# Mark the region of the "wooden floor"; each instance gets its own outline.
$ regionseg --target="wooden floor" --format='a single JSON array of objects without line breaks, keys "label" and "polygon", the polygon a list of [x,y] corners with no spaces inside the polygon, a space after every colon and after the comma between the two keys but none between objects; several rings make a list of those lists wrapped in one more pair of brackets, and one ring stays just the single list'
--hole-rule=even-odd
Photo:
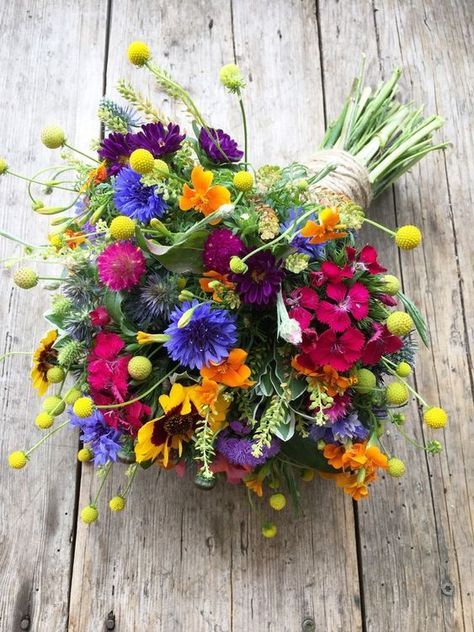
[{"label": "wooden floor", "polygon": [[[279,538],[264,542],[259,534],[261,521],[272,511],[263,506],[253,511],[241,489],[220,487],[212,493],[199,492],[191,483],[154,469],[141,473],[126,512],[112,516],[104,509],[100,522],[89,529],[77,521],[77,508],[87,503],[95,483],[92,468],[76,466],[77,435],[68,429],[39,451],[25,470],[13,473],[5,464],[7,452],[33,444],[39,434],[33,424],[39,403],[28,382],[28,358],[11,357],[1,366],[0,631],[91,632],[103,631],[278,632],[319,631],[428,632],[474,630],[472,491],[472,347],[474,343],[473,238],[473,6],[471,0],[113,0],[11,0],[0,5],[1,54],[0,59],[0,152],[18,172],[33,171],[53,158],[38,142],[39,130],[49,121],[63,124],[72,143],[87,148],[89,138],[100,134],[95,113],[102,94],[114,95],[115,80],[124,77],[149,90],[158,104],[166,106],[144,71],[131,68],[124,57],[127,43],[142,38],[152,46],[157,60],[187,86],[214,124],[240,135],[237,105],[217,83],[220,65],[236,60],[249,78],[246,96],[250,121],[250,153],[254,164],[307,158],[320,140],[326,124],[337,112],[357,70],[362,51],[367,55],[370,81],[386,78],[395,64],[403,66],[402,95],[446,116],[445,137],[453,141],[453,149],[428,158],[373,206],[371,213],[392,227],[406,223],[420,224],[425,236],[422,248],[401,256],[381,234],[363,236],[376,242],[384,262],[403,279],[404,288],[426,315],[431,327],[432,348],[420,352],[415,381],[430,402],[440,402],[450,413],[450,425],[439,437],[447,446],[439,457],[428,457],[398,436],[390,440],[395,452],[409,464],[403,480],[380,480],[369,499],[356,506],[330,483],[319,479],[304,489],[302,518],[279,515]],[[47,299],[38,290],[26,293],[12,287],[8,270],[1,274],[1,352],[31,349],[46,328],[40,316]],[[32,241],[41,241],[47,222],[32,214],[24,186],[7,177],[0,182],[1,227]],[[426,438],[415,403],[409,408],[407,428],[419,442]],[[119,466],[108,484],[107,495],[114,494],[124,473]],[[10,244],[0,244],[2,260],[11,252]]]}]

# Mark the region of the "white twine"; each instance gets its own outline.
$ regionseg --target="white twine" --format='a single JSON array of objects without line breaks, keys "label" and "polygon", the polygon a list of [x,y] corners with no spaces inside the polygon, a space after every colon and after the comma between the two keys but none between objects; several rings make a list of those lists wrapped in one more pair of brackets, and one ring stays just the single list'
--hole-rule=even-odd
[{"label": "white twine", "polygon": [[372,189],[367,168],[356,160],[351,154],[343,150],[328,149],[319,151],[308,161],[307,165],[310,175],[318,173],[329,164],[336,164],[337,168],[311,187],[316,191],[328,189],[335,193],[344,195],[356,204],[364,209],[368,208],[372,199]]}]

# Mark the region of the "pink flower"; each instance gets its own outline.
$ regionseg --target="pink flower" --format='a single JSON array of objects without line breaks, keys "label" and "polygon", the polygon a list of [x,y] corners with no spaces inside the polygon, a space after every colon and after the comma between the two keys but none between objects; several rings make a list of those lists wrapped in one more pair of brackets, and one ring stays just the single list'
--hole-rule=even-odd
[{"label": "pink flower", "polygon": [[211,465],[210,468],[213,473],[218,473],[222,472],[226,474],[227,482],[231,484],[238,484],[252,471],[252,467],[231,464],[222,454],[218,453]]},{"label": "pink flower", "polygon": [[117,291],[131,288],[138,284],[146,269],[146,260],[141,250],[130,241],[121,241],[112,244],[105,248],[98,258],[97,263],[100,281],[109,288]]},{"label": "pink flower", "polygon": [[308,328],[315,314],[307,310],[310,310],[314,311],[317,307],[319,300],[318,294],[313,289],[306,287],[302,287],[292,291],[285,301],[286,304],[291,308],[288,313],[290,318],[295,319],[299,324],[302,330],[304,330]]},{"label": "pink flower", "polygon": [[319,321],[328,325],[333,330],[337,332],[342,332],[349,328],[351,324],[350,314],[357,322],[368,316],[369,291],[361,282],[356,282],[353,286],[348,289],[343,283],[333,284],[328,284],[326,291],[327,297],[335,302],[321,301],[316,309],[316,316]]},{"label": "pink flower", "polygon": [[401,349],[403,345],[401,338],[390,333],[386,326],[373,322],[373,333],[367,342],[362,354],[361,360],[364,364],[371,365],[376,364],[384,354],[389,354],[394,353]]},{"label": "pink flower", "polygon": [[101,359],[110,360],[115,358],[125,346],[125,342],[120,337],[120,336],[114,333],[100,332],[95,339],[93,348],[88,359]]},{"label": "pink flower", "polygon": [[341,283],[345,279],[349,279],[353,277],[354,272],[352,268],[347,263],[344,267],[340,267],[332,261],[325,261],[321,266],[321,270],[324,275],[325,279],[332,283]]},{"label": "pink flower", "polygon": [[345,371],[350,368],[360,359],[365,340],[364,336],[361,331],[353,327],[349,327],[342,335],[338,336],[336,332],[330,329],[326,330],[311,344],[311,348],[307,348],[306,352],[315,367],[321,367],[325,365],[329,365],[337,371]]},{"label": "pink flower", "polygon": [[353,270],[358,269],[363,271],[367,271],[371,274],[379,274],[384,272],[387,270],[377,262],[377,251],[373,246],[367,245],[358,253],[357,253],[356,249],[351,247],[346,247],[346,252],[348,257],[348,261],[353,264]]},{"label": "pink flower", "polygon": [[112,333],[101,332],[96,337],[94,346],[88,358],[88,382],[93,392],[93,398],[95,402],[97,397],[104,396],[109,398],[111,401],[103,401],[102,404],[123,402],[126,398],[128,393],[128,371],[127,367],[131,356],[127,355],[119,357],[118,355],[125,345],[124,341],[116,334]]},{"label": "pink flower", "polygon": [[393,296],[386,294],[378,294],[377,293],[376,298],[386,305],[392,307],[396,305],[397,305],[397,301]]},{"label": "pink flower", "polygon": [[100,305],[95,309],[90,312],[90,318],[93,326],[99,327],[103,327],[110,323],[111,319],[109,314],[105,306]]},{"label": "pink flower", "polygon": [[351,399],[348,393],[341,395],[337,395],[334,397],[333,404],[329,408],[325,409],[324,413],[329,419],[333,423],[347,415],[351,404]]},{"label": "pink flower", "polygon": [[[123,431],[134,437],[142,425],[149,420],[151,409],[139,401],[120,408],[113,408],[102,411],[107,425],[115,429]],[[96,401],[97,404],[102,405],[112,404],[116,403],[112,397],[103,396],[99,397],[100,401]],[[133,399],[134,395],[130,393],[129,398]]]}]

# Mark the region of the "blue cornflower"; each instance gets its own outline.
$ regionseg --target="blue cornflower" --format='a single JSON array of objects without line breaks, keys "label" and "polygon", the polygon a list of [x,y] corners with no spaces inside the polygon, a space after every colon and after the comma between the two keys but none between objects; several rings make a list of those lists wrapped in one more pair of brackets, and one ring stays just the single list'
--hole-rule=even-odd
[{"label": "blue cornflower", "polygon": [[368,430],[361,423],[356,413],[352,413],[346,417],[343,417],[334,422],[330,422],[325,426],[313,426],[310,430],[309,435],[312,440],[317,441],[321,439],[329,443],[340,442],[344,442],[349,439],[352,440],[362,440],[366,438],[368,434]]},{"label": "blue cornflower", "polygon": [[99,466],[103,466],[109,461],[116,461],[118,453],[121,448],[120,440],[122,433],[108,426],[105,421],[104,417],[99,410],[95,410],[91,416],[86,418],[80,418],[73,413],[71,407],[68,412],[71,425],[75,427],[79,427],[82,432],[80,438],[83,442],[89,444],[93,452],[95,465]]},{"label": "blue cornflower", "polygon": [[[308,255],[313,259],[321,258],[324,253],[325,248],[325,244],[310,244],[310,238],[303,237],[299,232],[293,238],[290,244],[297,252]],[[289,211],[288,218],[281,226],[282,231],[286,230],[294,225],[295,219],[296,221],[301,214],[302,210],[301,208],[291,208]],[[304,223],[298,225],[298,229],[303,229]],[[314,219],[313,214],[306,219]]]},{"label": "blue cornflower", "polygon": [[[213,309],[207,304],[201,304],[195,299],[192,303],[184,302],[171,313],[170,324],[164,333],[172,337],[165,344],[171,358],[186,367],[200,369],[204,366],[208,366],[212,362],[218,364],[228,356],[230,351],[237,341],[236,317],[225,310],[219,309]],[[187,311],[190,320],[179,328],[179,321]],[[193,309],[192,313],[187,310]]]},{"label": "blue cornflower", "polygon": [[141,183],[141,175],[127,167],[122,169],[115,179],[114,188],[115,192],[114,199],[115,205],[120,212],[132,218],[144,223],[148,223],[152,218],[161,218],[167,208],[167,204],[159,194],[155,193],[155,187],[150,186],[146,186]]}]

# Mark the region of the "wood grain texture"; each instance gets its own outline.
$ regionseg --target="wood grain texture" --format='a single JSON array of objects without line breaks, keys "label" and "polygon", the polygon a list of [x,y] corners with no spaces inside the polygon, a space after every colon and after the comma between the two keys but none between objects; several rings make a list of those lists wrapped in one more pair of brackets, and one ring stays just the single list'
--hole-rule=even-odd
[{"label": "wood grain texture", "polygon": [[[425,233],[422,249],[401,255],[384,235],[368,229],[363,236],[377,245],[383,263],[402,278],[405,289],[426,314],[431,328],[432,348],[420,352],[415,382],[431,403],[441,402],[451,415],[450,425],[444,433],[445,453],[429,459],[396,434],[388,438],[386,447],[408,463],[407,475],[399,481],[381,479],[374,487],[369,500],[354,506],[331,482],[319,480],[302,488],[302,515],[297,520],[289,512],[278,516],[279,536],[273,541],[261,540],[260,523],[276,517],[264,503],[252,510],[242,489],[222,485],[209,494],[195,489],[190,472],[184,480],[154,468],[138,475],[125,513],[111,514],[105,505],[124,480],[125,466],[116,466],[104,490],[99,523],[88,528],[75,520],[75,491],[81,508],[88,503],[98,484],[92,467],[84,465],[78,486],[74,464],[75,434],[62,434],[35,456],[24,472],[13,472],[0,464],[4,484],[0,493],[0,630],[19,630],[22,622],[34,631],[156,630],[298,632],[306,618],[316,621],[316,631],[471,631],[474,627],[473,603],[472,464],[468,431],[472,417],[473,273],[472,215],[473,189],[470,178],[474,163],[471,123],[473,108],[472,6],[468,0],[405,2],[398,0],[278,0],[112,1],[99,3],[60,0],[56,3],[16,1],[0,8],[0,30],[14,44],[0,60],[0,103],[8,121],[0,130],[2,152],[19,172],[45,164],[52,156],[36,142],[43,123],[58,120],[82,149],[98,131],[95,113],[104,82],[108,96],[115,97],[114,84],[122,76],[149,94],[153,101],[189,127],[187,116],[156,91],[148,72],[129,66],[124,55],[129,40],[142,39],[151,44],[156,59],[190,90],[208,119],[243,141],[237,103],[220,86],[217,75],[222,64],[236,61],[249,79],[245,97],[249,117],[251,161],[284,163],[309,156],[321,137],[326,122],[338,112],[365,51],[370,81],[386,78],[394,65],[403,65],[402,97],[426,103],[427,112],[439,110],[447,119],[445,137],[454,141],[455,149],[428,158],[375,203],[370,213],[391,227],[417,222]],[[1,368],[3,454],[32,443],[39,433],[32,424],[38,406],[36,395],[24,390],[29,360],[11,357]],[[12,289],[8,272],[2,273],[3,351],[31,349],[46,328],[39,316],[47,301],[41,292]],[[1,179],[2,227],[31,240],[41,239],[47,222],[32,217],[23,186],[10,179]],[[438,435],[424,430],[416,403],[410,405],[406,430],[419,442]],[[13,250],[2,241],[2,259]]]},{"label": "wood grain texture", "polygon": [[[6,456],[10,451],[29,447],[42,436],[33,423],[39,408],[38,396],[29,385],[30,360],[25,356],[12,356],[0,367],[2,457],[0,463],[0,568],[0,630],[66,630],[72,549],[71,542],[75,527],[75,504],[77,436],[67,430],[36,452],[25,470],[14,472],[7,467]],[[101,93],[105,14],[95,3],[60,0],[54,4],[40,1],[33,3],[19,0],[13,3],[2,3],[0,10],[0,30],[4,44],[0,64],[1,153],[15,171],[28,174],[55,162],[55,155],[40,144],[40,132],[45,123],[56,122],[63,125],[72,144],[78,138],[81,146],[99,131],[95,114],[97,99]],[[3,270],[0,281],[2,299],[0,311],[2,325],[1,354],[13,350],[32,350],[48,328],[41,315],[48,303],[47,293],[37,289],[26,292],[12,287],[10,271]],[[1,228],[34,243],[44,243],[48,222],[33,214],[28,199],[25,183],[3,176],[0,184]],[[2,238],[0,246],[1,259],[22,252]],[[84,91],[77,79],[80,74],[88,77],[88,91]],[[46,273],[52,267],[39,264],[39,269]]]}]

